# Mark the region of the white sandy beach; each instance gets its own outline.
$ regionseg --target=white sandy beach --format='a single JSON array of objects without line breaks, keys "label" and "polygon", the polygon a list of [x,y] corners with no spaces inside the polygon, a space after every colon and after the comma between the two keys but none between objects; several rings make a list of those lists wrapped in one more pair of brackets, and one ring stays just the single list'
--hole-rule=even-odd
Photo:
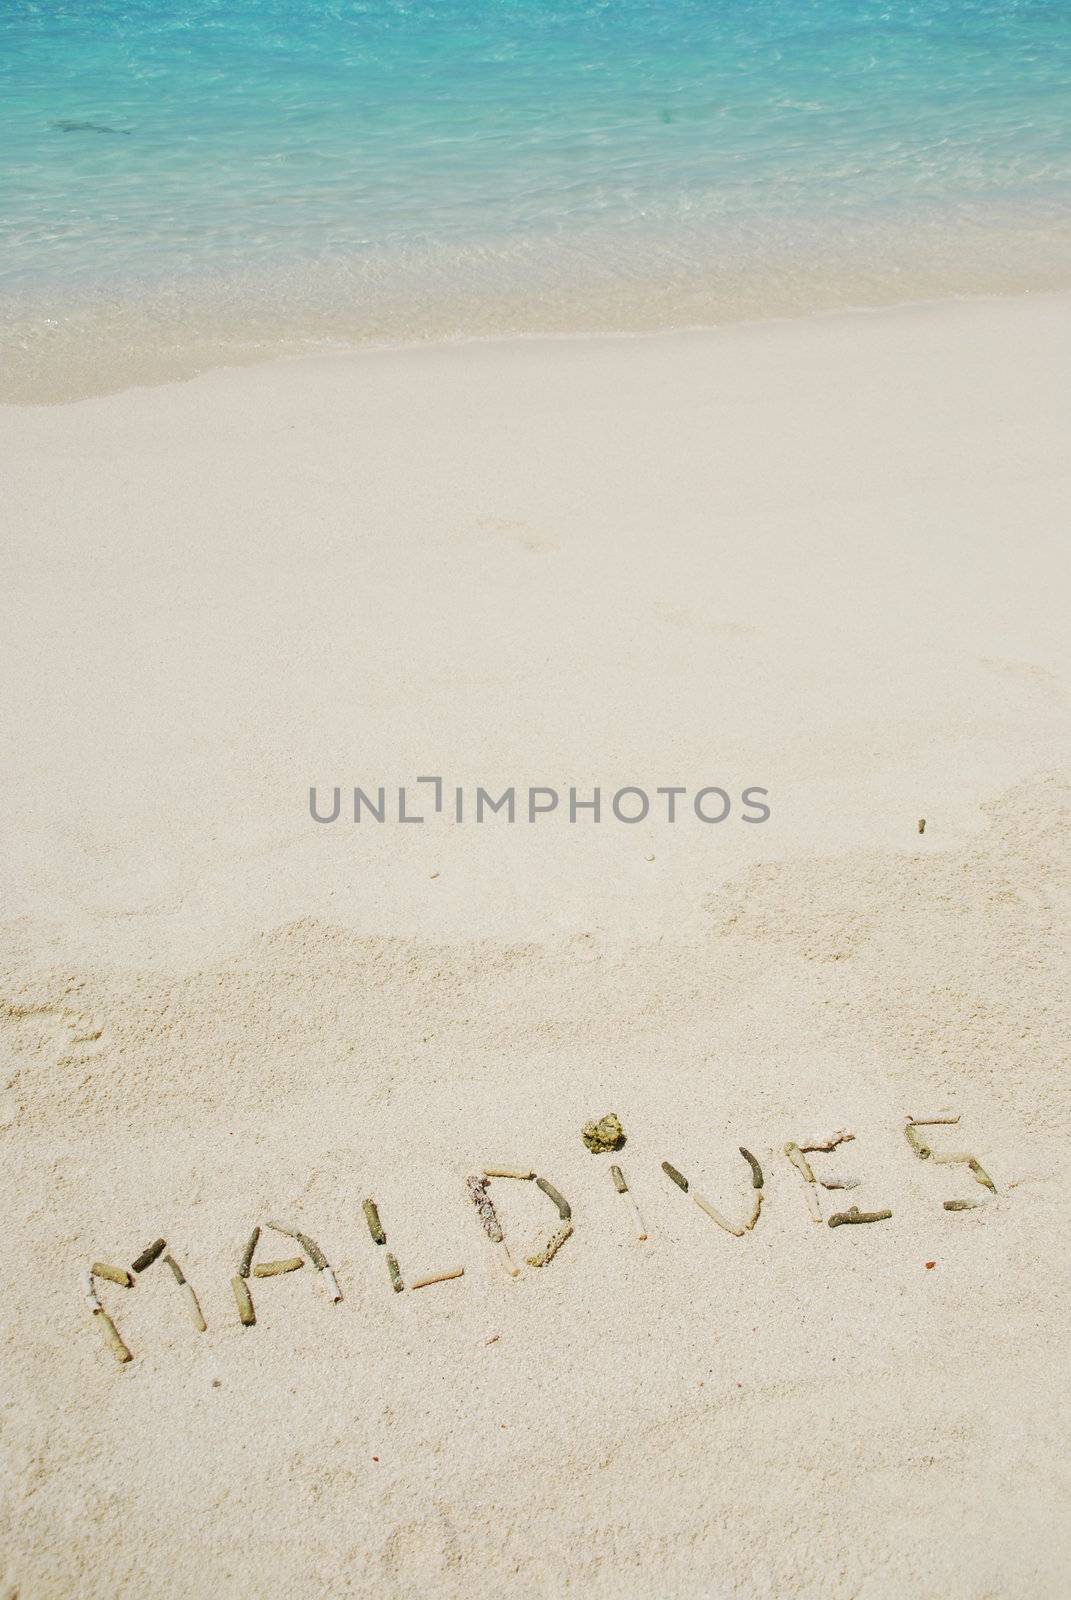
[{"label": "white sandy beach", "polygon": [[[1066,984],[1071,296],[1043,295],[842,314],[648,337],[472,343],[283,361],[54,406],[0,408],[5,511],[4,921],[0,933],[0,1139],[5,1217],[0,1596],[476,1596],[781,1600],[1061,1600],[1071,1560],[1067,1374],[1069,1181]],[[603,821],[427,815],[422,824],[311,821],[307,790],[397,789],[427,774],[465,791],[674,786],[768,789],[769,821]],[[465,1194],[465,1175],[495,1161],[535,1168],[569,1197],[575,1231],[550,1266],[507,1280]],[[253,1223],[291,1217],[326,1249],[345,1298],[333,1306],[312,1267],[254,1287],[257,1327],[240,1327],[229,1283]],[[196,1334],[162,1264],[129,1289],[98,1286],[134,1358],[117,1365],[78,1289],[91,1260],[126,1264],[161,1234],[199,1293],[209,1331]],[[812,1223],[784,1142],[845,1125],[857,1138],[815,1164],[862,1180],[820,1204],[892,1210],[885,1223],[832,1229]],[[731,1217],[750,1202],[743,1144],[765,1168],[763,1216],[742,1240],[719,1231],[659,1170],[668,1158]],[[519,1262],[558,1220],[533,1185],[498,1181],[492,1192]],[[965,1168],[914,1158],[903,1119],[949,1106],[962,1115],[933,1145],[975,1154],[998,1187],[990,1199]],[[396,1296],[360,1212],[371,1194],[406,1277],[458,1264],[464,1278]],[[589,1156],[579,1126],[612,1108],[630,1135],[618,1158]],[[643,1243],[607,1169],[619,1158],[648,1225]]]}]

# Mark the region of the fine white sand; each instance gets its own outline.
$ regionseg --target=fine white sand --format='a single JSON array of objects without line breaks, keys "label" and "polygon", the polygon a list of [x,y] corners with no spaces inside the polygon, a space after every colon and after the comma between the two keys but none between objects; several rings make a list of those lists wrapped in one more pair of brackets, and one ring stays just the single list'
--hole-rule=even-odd
[{"label": "fine white sand", "polygon": [[[589,1595],[899,1600],[1063,1597],[1071,1554],[1067,1395],[1069,1112],[1066,1070],[1068,457],[1071,298],[1053,296],[842,315],[651,338],[473,344],[283,362],[53,407],[0,409],[6,532],[2,799],[6,860],[0,951],[0,1140],[5,1218],[0,1593],[44,1597]],[[465,1196],[464,1175],[496,1161],[536,1168],[570,1198],[575,1232],[550,1266],[508,1281]],[[568,821],[568,788],[768,788],[769,822]],[[240,1328],[228,1284],[254,1221],[290,1217],[324,1246],[346,1298],[333,1306],[313,1268],[253,1286],[258,1326]],[[197,1289],[210,1328],[197,1335],[162,1264],[130,1291],[99,1285],[135,1359],[117,1366],[79,1295],[78,1273],[94,1259],[125,1264],[161,1233]],[[535,823],[435,816],[397,823],[396,787],[432,773],[466,791],[556,786],[563,806]],[[873,1227],[816,1227],[783,1143],[843,1125],[857,1138],[815,1165],[862,1181],[822,1206],[893,1210]],[[978,1212],[947,1214],[943,1199],[987,1196],[965,1168],[915,1159],[902,1120],[947,1106],[963,1114],[933,1145],[977,1155],[1000,1191]],[[743,1240],[721,1233],[659,1170],[668,1158],[731,1217],[751,1203],[743,1143],[767,1172],[762,1220]],[[558,1221],[534,1185],[497,1182],[492,1191],[519,1262]],[[649,1227],[646,1243],[579,1126],[613,1108],[630,1134],[620,1159]],[[307,811],[309,785],[388,789],[390,821],[316,825]],[[359,1208],[373,1194],[406,1278],[463,1263],[463,1279],[395,1296]]]}]

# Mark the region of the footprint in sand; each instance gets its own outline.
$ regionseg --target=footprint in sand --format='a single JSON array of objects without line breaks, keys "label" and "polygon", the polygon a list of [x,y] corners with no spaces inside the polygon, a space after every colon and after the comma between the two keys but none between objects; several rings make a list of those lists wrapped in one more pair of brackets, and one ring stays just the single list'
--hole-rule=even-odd
[{"label": "footprint in sand", "polygon": [[1051,670],[1035,663],[1006,658],[979,656],[978,663],[993,672],[1030,684],[1052,695],[1060,697],[1062,693],[1058,678]]},{"label": "footprint in sand", "polygon": [[538,553],[552,553],[561,549],[558,541],[539,533],[523,521],[492,517],[481,517],[476,519],[476,526],[482,531],[500,534],[511,539],[527,550]]},{"label": "footprint in sand", "polygon": [[385,1571],[394,1582],[417,1583],[424,1585],[445,1580],[452,1571],[456,1572],[461,1563],[461,1554],[456,1528],[451,1517],[441,1509],[433,1509],[427,1518],[401,1525],[392,1532],[383,1547],[382,1564]]},{"label": "footprint in sand", "polygon": [[665,602],[656,602],[655,612],[662,621],[681,628],[691,628],[728,639],[736,637],[746,639],[759,634],[761,630],[756,625],[727,621],[718,621],[710,619],[697,610]]},{"label": "footprint in sand", "polygon": [[579,961],[588,962],[601,959],[603,955],[603,941],[599,935],[591,932],[580,932],[570,937],[566,942],[565,949],[573,958]]},{"label": "footprint in sand", "polygon": [[81,1064],[97,1055],[105,1048],[106,1036],[104,1025],[91,1013],[58,1003],[23,1006],[9,1002],[0,1006],[0,1028],[8,1056],[12,1059],[10,1071],[16,1072],[21,1064],[48,1061],[56,1065]]},{"label": "footprint in sand", "polygon": [[101,1053],[105,1046],[105,1029],[94,1018],[83,1014],[67,1018],[67,1025],[69,1030],[68,1047],[59,1058],[60,1063],[81,1063]]}]

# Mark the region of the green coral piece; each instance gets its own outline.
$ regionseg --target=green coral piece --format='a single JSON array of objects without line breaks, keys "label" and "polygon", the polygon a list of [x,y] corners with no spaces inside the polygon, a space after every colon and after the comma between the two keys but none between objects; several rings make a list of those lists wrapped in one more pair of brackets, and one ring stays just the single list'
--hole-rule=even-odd
[{"label": "green coral piece", "polygon": [[618,1149],[625,1141],[625,1132],[616,1114],[610,1113],[597,1122],[593,1121],[586,1123],[580,1134],[586,1147],[593,1153],[603,1153]]}]

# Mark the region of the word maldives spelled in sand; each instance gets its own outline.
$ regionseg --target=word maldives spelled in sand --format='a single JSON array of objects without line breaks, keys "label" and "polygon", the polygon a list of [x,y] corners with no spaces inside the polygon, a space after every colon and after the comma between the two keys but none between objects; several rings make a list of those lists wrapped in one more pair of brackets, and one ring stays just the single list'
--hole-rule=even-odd
[{"label": "word maldives spelled in sand", "polygon": [[[519,1277],[487,1186],[494,1180],[534,1181],[557,1211],[559,1224],[541,1249],[525,1259],[534,1270],[547,1266],[573,1235],[571,1204],[550,1180],[530,1169],[490,1166],[465,1181],[481,1225],[511,1280]],[[297,1242],[303,1254],[255,1263],[262,1236],[260,1224],[252,1230],[231,1283],[239,1320],[245,1327],[255,1326],[256,1315],[248,1281],[250,1276],[263,1280],[302,1269],[307,1258],[320,1277],[332,1302],[342,1301],[342,1292],[324,1253],[312,1236],[288,1223],[270,1219],[265,1228]],[[137,1256],[129,1270],[97,1261],[83,1275],[83,1294],[108,1346],[121,1364],[133,1358],[97,1293],[96,1279],[127,1289],[162,1256],[183,1295],[190,1321],[199,1333],[207,1327],[196,1293],[172,1256],[165,1254],[166,1240],[158,1237]],[[891,1209],[863,1212],[856,1205],[823,1218],[818,1189],[839,1190],[856,1187],[858,1178],[817,1175],[808,1157],[831,1152],[856,1137],[848,1128],[785,1143],[783,1153],[801,1178],[811,1218],[832,1228],[880,1222],[892,1218]],[[689,1179],[667,1160],[661,1170],[714,1224],[738,1239],[754,1230],[762,1213],[765,1179],[759,1160],[744,1146],[739,1151],[749,1170],[752,1196],[749,1214],[737,1224],[694,1190]],[[939,1164],[965,1164],[977,1184],[996,1195],[996,1185],[974,1156],[966,1152],[937,1152],[926,1142],[918,1130],[958,1124],[958,1114],[942,1112],[930,1117],[907,1116],[904,1134],[915,1156]],[[365,1198],[362,1209],[373,1245],[385,1248],[388,1239],[375,1199]],[[439,1269],[410,1279],[407,1287],[412,1291],[464,1277],[463,1265]],[[609,1168],[616,1192],[628,1196],[640,1241],[648,1239],[647,1231],[620,1165]],[[388,1251],[384,1257],[392,1291],[404,1292],[406,1285],[398,1259]],[[985,1202],[970,1198],[944,1201],[944,1209],[952,1214],[975,1208]],[[611,1117],[598,1124],[589,1124],[584,1133],[589,1148],[612,1149],[610,1142],[595,1146],[588,1130],[607,1126]]]}]

